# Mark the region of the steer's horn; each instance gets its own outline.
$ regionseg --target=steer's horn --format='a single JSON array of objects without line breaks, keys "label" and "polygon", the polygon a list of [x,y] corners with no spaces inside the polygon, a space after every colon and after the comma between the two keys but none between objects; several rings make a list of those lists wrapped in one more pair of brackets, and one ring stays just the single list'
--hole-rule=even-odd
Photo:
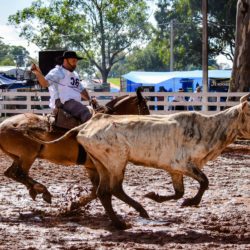
[{"label": "steer's horn", "polygon": [[249,95],[250,97],[250,92],[249,94],[245,95],[240,98],[240,103],[244,103],[243,102],[248,100]]}]

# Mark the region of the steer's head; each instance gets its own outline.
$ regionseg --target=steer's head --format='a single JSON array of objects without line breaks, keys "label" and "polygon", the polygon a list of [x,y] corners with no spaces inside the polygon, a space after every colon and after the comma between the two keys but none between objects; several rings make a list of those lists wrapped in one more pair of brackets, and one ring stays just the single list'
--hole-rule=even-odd
[{"label": "steer's head", "polygon": [[239,132],[241,133],[238,135],[246,139],[250,139],[250,106],[248,102],[248,99],[250,95],[250,93],[246,95],[242,97],[241,97],[240,101],[241,105],[241,112],[242,114],[239,126]]}]

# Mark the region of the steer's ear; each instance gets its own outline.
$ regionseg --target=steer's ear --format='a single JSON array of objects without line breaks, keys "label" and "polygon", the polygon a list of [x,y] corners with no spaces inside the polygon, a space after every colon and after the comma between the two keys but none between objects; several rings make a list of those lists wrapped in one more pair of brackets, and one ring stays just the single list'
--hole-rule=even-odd
[{"label": "steer's ear", "polygon": [[246,102],[245,100],[242,104],[241,110],[245,113],[248,112],[249,108],[247,100]]},{"label": "steer's ear", "polygon": [[245,95],[240,98],[240,103],[244,103],[242,102],[247,101],[250,96],[250,93],[249,93]]}]

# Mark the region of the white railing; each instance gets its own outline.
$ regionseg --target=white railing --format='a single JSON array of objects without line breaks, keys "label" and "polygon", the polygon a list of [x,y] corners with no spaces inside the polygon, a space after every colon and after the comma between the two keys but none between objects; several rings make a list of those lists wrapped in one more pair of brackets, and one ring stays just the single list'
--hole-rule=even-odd
[{"label": "white railing", "polygon": [[[190,93],[184,92],[180,93],[168,92],[143,92],[142,94],[149,99],[147,103],[150,108],[150,112],[156,114],[166,114],[170,113],[177,112],[174,107],[179,106],[185,106],[187,110],[192,110],[192,107],[201,105],[203,110],[199,112],[210,114],[218,112],[224,107],[228,107],[233,106],[239,103],[238,98],[246,94],[247,93],[238,92],[222,93],[216,92],[206,93]],[[49,92],[36,92],[0,92],[0,115],[15,114],[29,112],[40,114],[45,114],[52,112],[48,106],[49,100]],[[91,96],[95,96],[98,100],[99,103],[103,105],[113,98],[124,95],[128,94],[135,95],[135,93],[121,92],[116,93],[104,92],[91,92]],[[173,96],[184,96],[187,100],[192,97],[202,96],[202,102],[191,102],[187,101],[181,102],[172,102]],[[227,101],[227,97],[236,97],[237,101]]]}]

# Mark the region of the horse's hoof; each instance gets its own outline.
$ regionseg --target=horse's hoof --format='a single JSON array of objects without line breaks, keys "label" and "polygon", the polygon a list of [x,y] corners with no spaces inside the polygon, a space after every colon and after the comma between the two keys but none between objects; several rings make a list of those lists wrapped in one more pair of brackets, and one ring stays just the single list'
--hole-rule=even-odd
[{"label": "horse's hoof", "polygon": [[43,185],[39,183],[37,183],[33,185],[33,189],[35,189],[37,193],[40,193],[38,194],[48,192],[46,187]]},{"label": "horse's hoof", "polygon": [[37,191],[32,188],[32,189],[29,190],[29,194],[34,201],[35,201],[37,194],[38,194]]},{"label": "horse's hoof", "polygon": [[52,203],[52,195],[47,191],[48,192],[44,192],[42,196],[43,200],[50,204]]}]

